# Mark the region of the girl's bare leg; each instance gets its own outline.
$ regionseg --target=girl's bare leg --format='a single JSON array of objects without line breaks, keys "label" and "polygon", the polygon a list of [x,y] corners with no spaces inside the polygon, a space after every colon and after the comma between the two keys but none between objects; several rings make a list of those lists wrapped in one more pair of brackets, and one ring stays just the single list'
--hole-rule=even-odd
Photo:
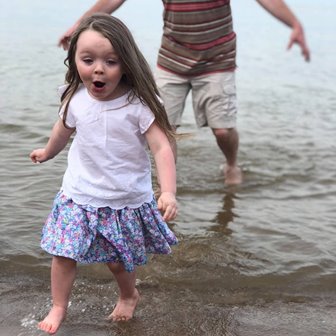
[{"label": "girl's bare leg", "polygon": [[140,297],[139,293],[135,287],[136,277],[135,271],[130,273],[125,270],[122,264],[118,263],[108,263],[107,265],[111,271],[114,275],[118,284],[119,290],[119,298],[115,308],[108,318],[114,321],[126,321],[130,320],[133,316],[135,310]]},{"label": "girl's bare leg", "polygon": [[53,305],[48,315],[38,324],[38,328],[50,334],[55,334],[59,328],[66,316],[67,309],[71,291],[76,274],[76,262],[71,259],[62,257],[54,256],[52,260],[51,275],[51,287],[52,299]]}]

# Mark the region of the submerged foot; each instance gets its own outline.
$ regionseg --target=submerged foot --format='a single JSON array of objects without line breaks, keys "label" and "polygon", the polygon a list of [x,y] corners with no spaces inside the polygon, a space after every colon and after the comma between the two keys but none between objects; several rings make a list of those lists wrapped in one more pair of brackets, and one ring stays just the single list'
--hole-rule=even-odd
[{"label": "submerged foot", "polygon": [[225,183],[227,185],[237,185],[241,184],[243,179],[241,170],[238,166],[230,167],[225,165],[223,168]]},{"label": "submerged foot", "polygon": [[38,323],[38,328],[41,330],[46,332],[50,334],[55,334],[58,330],[61,324],[64,320],[66,316],[66,308],[58,306],[53,306],[49,313],[44,319],[44,320]]},{"label": "submerged foot", "polygon": [[129,298],[119,298],[115,308],[111,314],[109,315],[108,319],[113,321],[116,322],[126,321],[130,320],[133,316],[135,310],[140,298],[139,292],[135,288],[134,294]]}]

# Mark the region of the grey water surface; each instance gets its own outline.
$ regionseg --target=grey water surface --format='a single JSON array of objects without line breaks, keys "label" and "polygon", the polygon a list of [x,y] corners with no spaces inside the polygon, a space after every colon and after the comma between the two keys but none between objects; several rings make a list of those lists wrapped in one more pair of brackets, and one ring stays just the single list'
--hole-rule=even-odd
[{"label": "grey water surface", "polygon": [[[178,142],[178,190],[179,216],[170,224],[180,241],[170,256],[152,256],[147,266],[138,269],[138,287],[142,297],[133,320],[125,324],[113,324],[105,320],[117,298],[117,286],[103,265],[81,266],[71,300],[68,317],[57,335],[64,336],[166,335],[313,336],[334,335],[336,306],[336,203],[336,82],[336,24],[334,18],[336,5],[334,1],[292,0],[286,1],[303,21],[313,60],[305,64],[298,47],[286,52],[290,31],[260,8],[256,1],[232,0],[235,29],[238,35],[238,68],[236,72],[239,108],[238,127],[240,134],[239,160],[244,173],[244,184],[234,188],[225,188],[220,168],[223,158],[209,130],[195,128],[190,99],[186,108],[182,131],[191,132],[193,137]],[[65,70],[63,63],[65,52],[57,46],[57,39],[93,1],[35,1],[14,0],[1,4],[0,19],[0,253],[0,336],[43,336],[35,324],[47,313],[50,306],[50,257],[39,248],[40,231],[62,179],[66,164],[66,150],[53,160],[41,165],[33,165],[29,159],[30,150],[45,145],[57,115],[58,105],[57,87],[63,83]],[[129,26],[149,62],[154,70],[162,26],[162,3],[158,0],[129,1],[115,13]]]}]

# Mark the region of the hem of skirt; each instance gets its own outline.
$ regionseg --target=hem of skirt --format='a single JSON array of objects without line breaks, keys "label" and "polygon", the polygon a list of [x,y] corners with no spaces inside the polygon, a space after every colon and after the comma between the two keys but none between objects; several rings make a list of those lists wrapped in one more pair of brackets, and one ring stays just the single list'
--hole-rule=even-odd
[{"label": "hem of skirt", "polygon": [[[122,263],[124,264],[122,260],[111,259],[101,260],[97,260],[89,261],[79,258],[74,257],[76,256],[71,256],[60,253],[51,252],[46,249],[47,248],[41,247],[43,251],[53,256],[63,257],[66,258],[71,259],[79,263],[84,264],[104,263],[110,263],[108,262],[118,263]],[[172,254],[172,251],[165,252],[147,251],[147,254],[154,255],[168,255]],[[139,261],[138,263],[134,262],[133,264],[137,266],[139,266],[143,265],[147,263],[147,260],[141,263]],[[174,246],[178,244],[179,243],[174,243],[169,246]]]},{"label": "hem of skirt", "polygon": [[114,259],[112,260],[100,260],[88,261],[76,258],[75,257],[62,254],[53,253],[43,249],[46,252],[51,255],[55,257],[61,257],[73,260],[74,261],[83,265],[97,264],[105,263],[103,264],[110,263],[118,263],[123,264],[124,267],[127,272],[132,272],[135,270],[135,266],[143,266],[147,264],[147,257],[143,262],[139,262],[133,263],[133,267],[126,267],[123,261]]},{"label": "hem of skirt", "polygon": [[[121,260],[112,259],[87,261],[80,258],[76,258],[75,256],[71,256],[60,253],[51,252],[42,246],[41,247],[44,251],[52,256],[59,257],[67,258],[73,260],[78,263],[85,265],[104,263],[118,263],[123,264],[124,267],[127,272],[132,272],[135,270],[135,266],[143,266],[147,264],[148,262],[148,258],[141,262],[133,262],[133,267],[127,267],[123,261]],[[172,254],[172,251],[168,251],[167,253],[161,252],[163,253],[157,252],[148,251],[147,253],[151,255],[168,255]],[[176,243],[171,246],[178,244]]]}]

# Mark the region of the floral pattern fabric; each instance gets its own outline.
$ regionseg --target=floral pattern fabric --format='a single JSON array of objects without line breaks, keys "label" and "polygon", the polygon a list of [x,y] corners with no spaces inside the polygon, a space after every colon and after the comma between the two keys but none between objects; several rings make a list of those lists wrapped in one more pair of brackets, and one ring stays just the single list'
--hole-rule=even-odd
[{"label": "floral pattern fabric", "polygon": [[156,203],[155,199],[137,208],[112,209],[108,207],[96,208],[86,205],[78,205],[60,191],[54,201],[53,208],[47,219],[42,231],[41,247],[50,254],[70,258],[82,263],[109,262],[121,262],[127,271],[133,272],[135,265],[144,265],[147,261],[147,253],[166,254],[171,253],[171,245],[177,244],[177,239],[174,234],[163,220]]}]

